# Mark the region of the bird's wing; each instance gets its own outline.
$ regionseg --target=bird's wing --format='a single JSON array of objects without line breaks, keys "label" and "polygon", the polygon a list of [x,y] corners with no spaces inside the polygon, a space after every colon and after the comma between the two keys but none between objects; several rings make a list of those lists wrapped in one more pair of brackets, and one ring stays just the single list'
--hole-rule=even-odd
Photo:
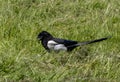
[{"label": "bird's wing", "polygon": [[56,38],[52,39],[59,44],[63,44],[67,47],[68,46],[74,45],[78,43],[77,41],[68,40]]}]

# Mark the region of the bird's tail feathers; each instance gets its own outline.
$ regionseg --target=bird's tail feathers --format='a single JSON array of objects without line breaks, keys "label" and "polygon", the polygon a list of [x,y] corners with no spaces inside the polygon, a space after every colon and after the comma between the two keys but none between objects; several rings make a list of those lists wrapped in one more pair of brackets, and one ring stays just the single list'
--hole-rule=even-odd
[{"label": "bird's tail feathers", "polygon": [[110,36],[107,37],[98,39],[89,41],[81,42],[77,44],[69,46],[69,47],[80,46],[81,46],[94,43],[98,42],[109,39],[110,38],[112,37]]}]

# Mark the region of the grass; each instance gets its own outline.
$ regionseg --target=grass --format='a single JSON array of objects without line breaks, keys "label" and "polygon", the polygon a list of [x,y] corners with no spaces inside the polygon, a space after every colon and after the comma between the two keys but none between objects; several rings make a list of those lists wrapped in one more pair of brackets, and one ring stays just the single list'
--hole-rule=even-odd
[{"label": "grass", "polygon": [[[120,79],[120,40],[120,0],[0,0],[0,58],[0,82],[39,82],[118,82]],[[68,52],[53,53],[55,52],[50,53],[46,52],[44,48],[37,42],[36,37],[40,31],[45,30],[51,33],[56,37],[68,39],[81,41],[85,41],[89,40],[96,39],[108,36],[112,36],[112,38],[106,41],[89,45],[84,46],[80,48],[76,48],[73,52],[67,53]]]}]

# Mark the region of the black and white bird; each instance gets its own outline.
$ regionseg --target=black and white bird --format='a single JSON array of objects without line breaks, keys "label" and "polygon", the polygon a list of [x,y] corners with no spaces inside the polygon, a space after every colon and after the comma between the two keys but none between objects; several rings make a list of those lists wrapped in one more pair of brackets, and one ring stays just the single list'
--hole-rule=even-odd
[{"label": "black and white bird", "polygon": [[41,40],[41,43],[44,48],[48,51],[50,52],[51,50],[56,51],[71,51],[77,47],[79,46],[83,46],[84,45],[93,43],[102,41],[107,39],[111,37],[108,37],[95,40],[88,41],[82,42],[75,41],[63,39],[53,37],[51,34],[46,31],[41,31],[43,32],[40,32],[37,38],[39,39],[37,40]]}]

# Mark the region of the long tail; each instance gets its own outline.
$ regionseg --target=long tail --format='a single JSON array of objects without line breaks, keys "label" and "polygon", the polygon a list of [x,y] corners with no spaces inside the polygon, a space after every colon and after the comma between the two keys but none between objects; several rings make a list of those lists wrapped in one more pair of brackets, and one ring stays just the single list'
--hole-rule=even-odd
[{"label": "long tail", "polygon": [[110,38],[112,37],[110,36],[107,37],[98,39],[89,41],[81,42],[77,44],[69,46],[69,47],[80,46],[81,46],[94,43],[98,42],[109,39]]}]

